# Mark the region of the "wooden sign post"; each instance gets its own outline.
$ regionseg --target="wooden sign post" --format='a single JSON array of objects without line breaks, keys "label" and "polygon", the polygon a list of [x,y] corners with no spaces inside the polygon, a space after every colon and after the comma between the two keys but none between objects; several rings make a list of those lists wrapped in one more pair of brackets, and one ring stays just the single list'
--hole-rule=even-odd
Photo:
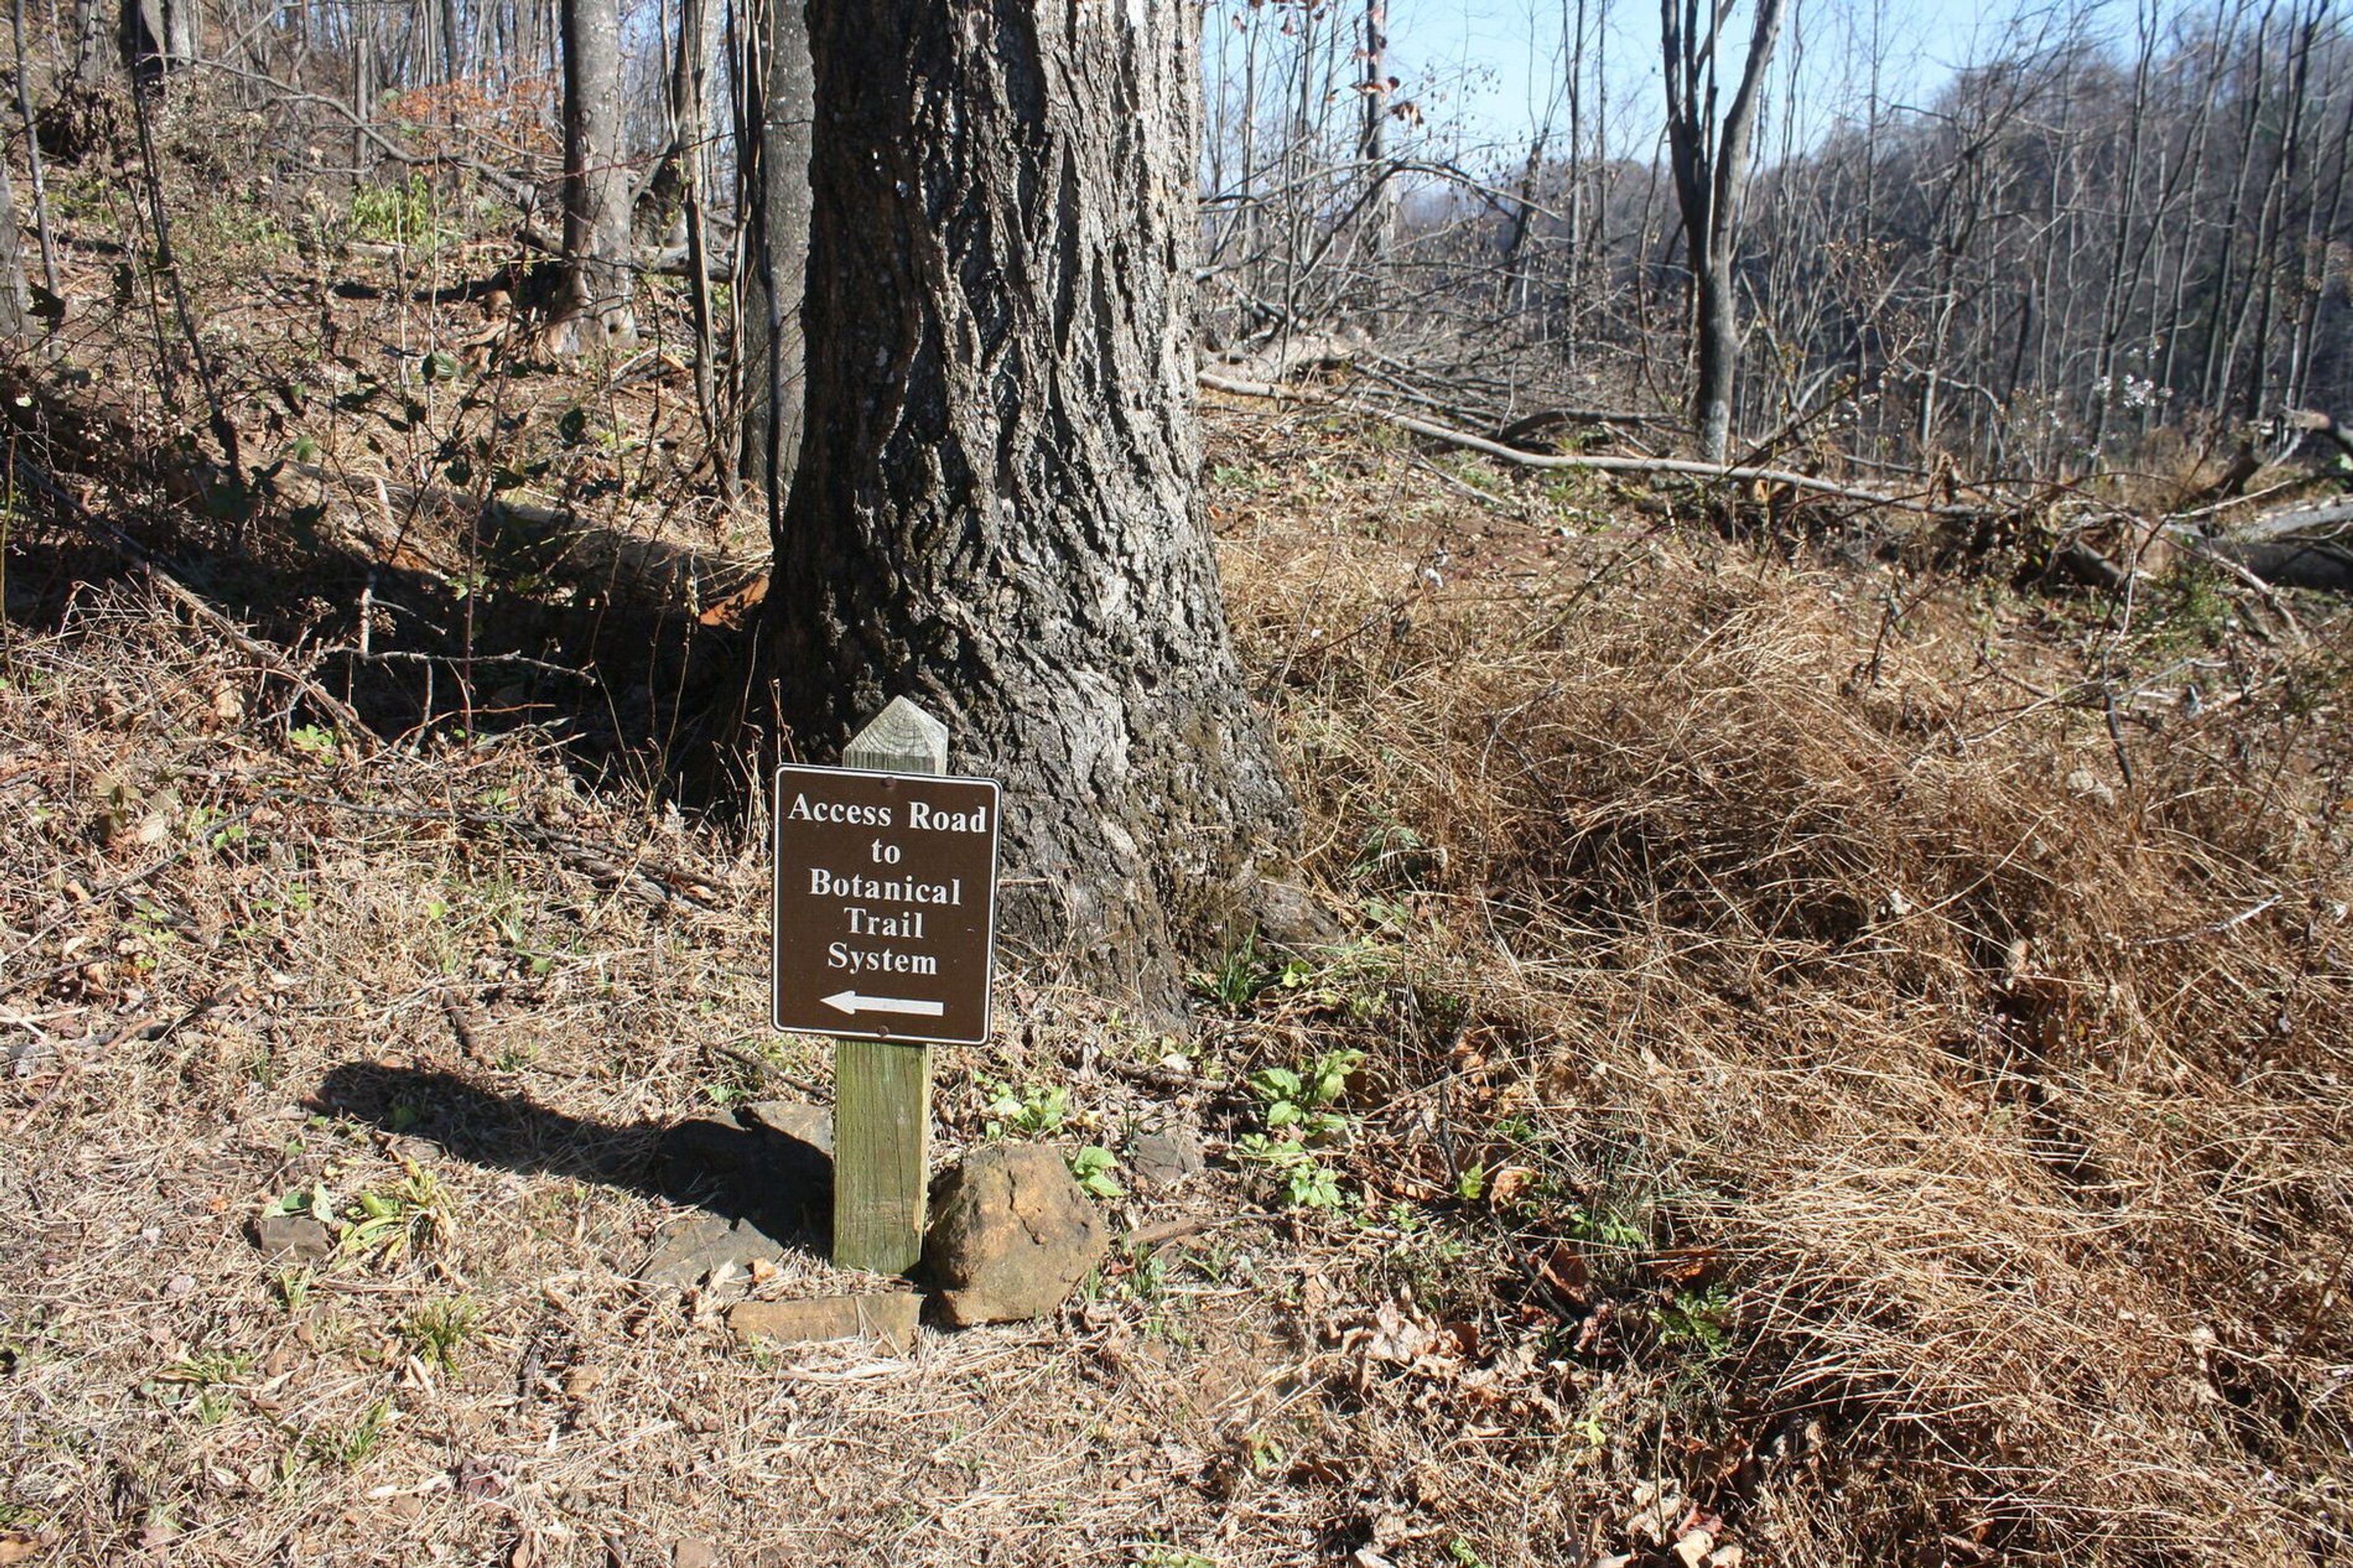
[{"label": "wooden sign post", "polygon": [[831,1035],[836,1040],[834,1262],[843,1267],[903,1274],[920,1259],[925,1226],[932,1044],[986,1041],[993,952],[997,792],[993,781],[945,777],[947,729],[905,698],[895,699],[845,747],[843,769],[779,767],[776,793],[776,873],[772,1023],[781,1030]]}]

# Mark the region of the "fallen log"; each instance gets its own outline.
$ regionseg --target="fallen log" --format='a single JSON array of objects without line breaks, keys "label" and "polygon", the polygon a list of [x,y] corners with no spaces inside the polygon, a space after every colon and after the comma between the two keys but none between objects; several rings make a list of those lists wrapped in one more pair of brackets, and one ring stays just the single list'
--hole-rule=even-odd
[{"label": "fallen log", "polygon": [[1734,483],[1757,483],[1946,518],[1977,519],[1987,515],[1992,508],[1931,500],[1927,492],[1908,495],[1846,484],[1788,469],[1722,465],[1675,458],[1534,453],[1409,415],[1369,405],[1316,391],[1242,380],[1203,369],[1196,375],[1199,385],[1233,395],[1314,404],[1365,415],[1413,433],[1518,466],[1545,469],[1677,476]]},{"label": "fallen log", "polygon": [[2226,539],[2207,542],[2206,551],[2275,587],[2299,588],[2339,594],[2353,593],[2353,548],[2330,541]]}]

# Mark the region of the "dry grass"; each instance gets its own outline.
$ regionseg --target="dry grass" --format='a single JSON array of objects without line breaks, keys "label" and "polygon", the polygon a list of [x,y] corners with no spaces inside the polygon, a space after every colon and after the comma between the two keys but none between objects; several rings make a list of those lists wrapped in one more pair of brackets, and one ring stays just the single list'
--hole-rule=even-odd
[{"label": "dry grass", "polygon": [[[484,580],[419,565],[376,644],[450,661],[466,645],[591,664],[594,681],[485,682],[505,733],[466,735],[416,668],[316,663],[395,737],[382,748],[333,743],[283,679],[174,611],[72,531],[11,516],[0,671],[0,1110],[17,1132],[0,1152],[0,1562],[661,1563],[691,1540],[733,1562],[1484,1564],[1715,1563],[2343,1562],[2353,1172],[2345,937],[2345,623],[2330,605],[2298,605],[2306,637],[2195,575],[2150,585],[2123,610],[1719,543],[1598,488],[1546,488],[1320,422],[1280,426],[1213,413],[1211,476],[1236,625],[1310,809],[1310,865],[1347,928],[1329,950],[1226,954],[1188,1039],[1164,1038],[1099,1000],[1010,975],[996,1046],[941,1060],[941,1154],[987,1137],[1000,1085],[1066,1092],[1062,1136],[1113,1147],[1166,1116],[1206,1131],[1214,1166],[1176,1198],[1118,1204],[1122,1223],[1191,1218],[1197,1234],[1117,1262],[1058,1323],[923,1337],[912,1354],[740,1349],[719,1325],[728,1298],[840,1284],[814,1256],[769,1279],[668,1291],[639,1278],[674,1206],[647,1179],[658,1131],[715,1102],[827,1093],[824,1051],[763,1032],[765,859],[758,820],[694,822],[659,804],[659,778],[704,688],[691,604],[620,626],[596,584],[394,520]],[[250,443],[309,434],[354,493],[448,463],[452,443],[512,417],[502,458],[549,458],[545,486],[633,538],[705,550],[741,529],[701,501],[679,377],[517,372],[433,389],[423,423],[315,400],[265,438],[269,385],[310,379],[324,271],[271,273],[223,359]],[[200,586],[244,607],[302,662],[354,639],[364,570],[275,515],[211,525],[96,479],[87,499],[148,542],[216,547]],[[1347,1201],[1302,1210],[1243,1141],[1268,1127],[1251,1072],[1365,1051],[1313,1163]],[[263,1259],[245,1232],[282,1194],[322,1189],[338,1215],[364,1192],[394,1205],[406,1250],[355,1247],[303,1269]],[[417,304],[398,288],[341,310],[343,343],[447,344],[462,313]],[[139,388],[140,315],[85,321],[76,353]]]},{"label": "dry grass", "polygon": [[[665,1290],[638,1278],[675,1206],[649,1191],[645,1163],[658,1129],[714,1103],[793,1093],[828,1072],[820,1048],[765,1035],[765,858],[737,838],[585,790],[526,737],[358,755],[277,714],[286,695],[131,584],[82,593],[56,631],[12,629],[0,668],[0,779],[14,835],[0,888],[0,1104],[14,1128],[0,1173],[0,1560],[57,1562],[667,1563],[680,1541],[717,1542],[723,1562],[1090,1562],[1131,1542],[1219,1539],[1219,1472],[1284,1358],[1278,1303],[1301,1265],[1271,1257],[1208,1187],[1216,1268],[1121,1259],[1064,1323],[934,1335],[903,1359],[854,1346],[747,1352],[721,1326],[729,1300],[843,1285],[812,1257],[770,1279]],[[1123,1079],[1074,1066],[1103,1042],[1100,1007],[1012,984],[1021,1028],[1001,1049],[943,1064],[944,1152],[985,1137],[986,1077],[1067,1085],[1071,1133],[1119,1146],[1145,1107]],[[339,1217],[364,1193],[396,1205],[402,1247],[354,1239],[307,1267],[263,1258],[247,1227],[284,1194],[318,1191]],[[1233,1563],[1287,1561],[1299,1538],[1245,1511]],[[669,898],[615,865],[659,869]]]},{"label": "dry grass", "polygon": [[[1322,827],[1326,882],[1462,1013],[1450,1057],[1396,1051],[1378,1075],[1409,1090],[1451,1083],[1446,1140],[1420,1140],[1423,1194],[1472,1163],[1534,1172],[1518,1197],[1493,1205],[1513,1286],[1573,1328],[1615,1307],[1621,1353],[1567,1357],[1572,1388],[1605,1406],[1609,1381],[1653,1374],[1682,1302],[1712,1305],[1722,1342],[1701,1347],[1690,1385],[1612,1407],[1608,1462],[1656,1470],[1778,1561],[2316,1561],[2343,1556],[2348,1419],[2347,1249],[2353,1226],[2340,626],[2302,647],[2256,640],[2189,590],[2169,589],[2132,625],[1955,584],[1883,625],[1922,585],[1770,564],[1753,552],[1603,534],[1558,560],[1511,524],[1466,542],[1461,522],[1324,507],[1314,536],[1294,527],[1296,479],[1236,512],[1228,581],[1258,667],[1283,674],[1279,710]],[[1269,469],[1366,461],[1308,430]],[[1431,493],[1374,459],[1371,493]],[[1546,1251],[1565,1240],[1582,1256],[1567,1289]]]}]

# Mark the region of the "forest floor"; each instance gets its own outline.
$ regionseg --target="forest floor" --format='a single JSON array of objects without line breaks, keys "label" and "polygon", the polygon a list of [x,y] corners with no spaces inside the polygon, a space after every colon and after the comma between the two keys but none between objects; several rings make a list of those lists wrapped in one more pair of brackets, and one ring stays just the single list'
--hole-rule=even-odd
[{"label": "forest floor", "polygon": [[[716,1108],[829,1094],[823,1044],[765,1031],[765,824],[730,798],[713,710],[741,670],[730,593],[756,573],[757,515],[712,496],[681,355],[580,368],[469,359],[473,303],[417,297],[493,262],[459,243],[371,248],[353,214],[307,235],[248,225],[229,192],[176,194],[199,257],[193,321],[253,467],[283,459],[278,494],[222,496],[164,409],[154,341],[177,331],[94,242],[69,250],[69,363],[27,381],[58,406],[103,398],[110,440],[42,448],[53,483],[7,513],[0,648],[0,1563],[164,1563],[1451,1564],[2319,1563],[2353,1561],[2353,984],[2348,984],[2347,617],[2335,602],[2272,606],[2187,566],[2100,597],[2020,584],[1875,519],[1727,540],[1713,506],[1425,452],[1343,416],[1210,406],[1205,481],[1236,633],[1308,813],[1307,875],[1343,935],[1308,952],[1242,942],[1204,960],[1184,1015],[1141,1016],[1024,960],[1004,976],[994,1042],[938,1054],[937,1157],[1007,1136],[1104,1147],[1131,1193],[1105,1203],[1126,1243],[1056,1321],[807,1348],[738,1344],[725,1306],[841,1287],[819,1256],[685,1286],[646,1278],[677,1205],[647,1168],[662,1129]],[[1126,1165],[1139,1134],[1173,1124],[1202,1137],[1208,1168],[1151,1192]],[[548,509],[528,538],[487,537],[429,490],[487,489]],[[254,1226],[291,1210],[325,1217],[340,1244],[302,1262],[263,1254]],[[59,203],[98,229],[120,201],[59,178]],[[1268,1143],[1287,1097],[1316,1136]]]}]

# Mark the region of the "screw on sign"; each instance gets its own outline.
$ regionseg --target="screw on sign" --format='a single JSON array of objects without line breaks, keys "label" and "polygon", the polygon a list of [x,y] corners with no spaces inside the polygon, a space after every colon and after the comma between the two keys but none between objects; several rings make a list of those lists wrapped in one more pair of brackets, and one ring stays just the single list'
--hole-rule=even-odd
[{"label": "screw on sign", "polygon": [[773,1022],[781,1030],[904,1042],[977,1044],[987,1038],[998,790],[987,780],[793,766],[776,772]]}]

